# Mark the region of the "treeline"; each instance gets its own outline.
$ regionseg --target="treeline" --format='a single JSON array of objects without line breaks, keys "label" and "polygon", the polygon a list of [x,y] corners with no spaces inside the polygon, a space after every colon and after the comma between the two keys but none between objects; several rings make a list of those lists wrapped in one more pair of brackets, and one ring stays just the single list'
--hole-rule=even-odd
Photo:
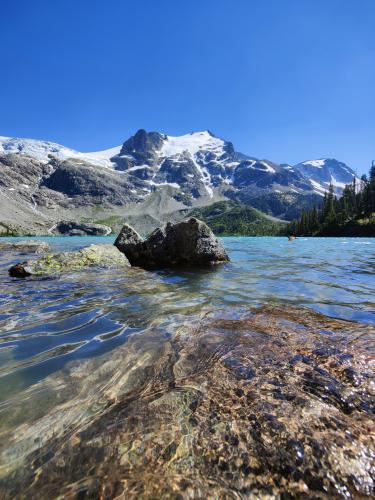
[{"label": "treeline", "polygon": [[324,199],[320,207],[315,207],[311,210],[303,211],[300,218],[289,223],[286,229],[288,235],[305,236],[375,236],[375,165],[373,164],[369,172],[369,176],[363,175],[359,182],[354,178],[352,183],[346,185],[343,191],[343,195],[339,198],[335,196],[332,183],[330,184],[328,193],[325,193]]}]

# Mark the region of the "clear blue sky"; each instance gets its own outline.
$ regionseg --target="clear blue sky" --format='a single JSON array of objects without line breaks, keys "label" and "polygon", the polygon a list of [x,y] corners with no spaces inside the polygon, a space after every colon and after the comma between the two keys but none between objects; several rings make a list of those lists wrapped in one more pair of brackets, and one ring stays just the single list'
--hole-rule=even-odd
[{"label": "clear blue sky", "polygon": [[121,143],[139,128],[159,131],[173,135],[207,129],[233,142],[236,149],[251,155],[279,162],[293,163],[311,158],[336,157],[361,172],[367,171],[370,161],[375,158],[375,0],[81,0],[5,0],[1,2],[0,19],[1,72],[0,83],[0,135],[47,139],[84,151],[104,149]]}]

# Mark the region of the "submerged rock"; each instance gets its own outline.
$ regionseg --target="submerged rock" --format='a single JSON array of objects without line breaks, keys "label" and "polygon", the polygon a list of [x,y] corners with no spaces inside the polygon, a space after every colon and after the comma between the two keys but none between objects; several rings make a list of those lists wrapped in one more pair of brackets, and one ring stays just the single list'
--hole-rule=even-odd
[{"label": "submerged rock", "polygon": [[179,265],[206,265],[230,261],[226,251],[208,226],[203,222],[195,218],[173,224],[169,222],[164,228],[157,228],[146,240],[142,240],[138,233],[128,225],[124,225],[114,245],[126,255],[132,265],[148,268],[161,267],[167,267]]},{"label": "submerged rock", "polygon": [[[207,311],[200,317],[194,314],[184,322],[171,324],[169,329],[154,327],[130,338],[126,344],[107,355],[76,364],[47,380],[49,389],[44,404],[50,405],[54,394],[55,406],[47,412],[41,410],[43,391],[37,389],[34,420],[29,413],[27,424],[21,420],[18,428],[3,433],[9,443],[0,456],[3,463],[12,456],[14,462],[0,473],[0,487],[6,498],[48,498],[62,497],[71,498],[224,498],[372,498],[374,491],[375,462],[374,381],[371,352],[375,332],[373,326],[332,319],[305,309],[269,306],[257,309],[226,312]],[[22,419],[26,400],[18,398],[7,411]],[[3,409],[2,420],[7,422]]]},{"label": "submerged rock", "polygon": [[98,224],[90,223],[86,223],[71,221],[61,221],[56,224],[52,230],[53,234],[59,234],[73,236],[82,236],[86,235],[93,236],[106,236],[110,234],[113,230],[108,226]]},{"label": "submerged rock", "polygon": [[49,244],[47,242],[38,240],[24,240],[22,241],[4,241],[0,242],[0,251],[12,251],[22,253],[34,253],[38,254],[48,252],[50,248]]},{"label": "submerged rock", "polygon": [[78,270],[82,268],[94,266],[105,267],[118,267],[129,266],[128,260],[124,254],[120,252],[112,245],[92,245],[75,252],[65,252],[48,254],[35,261],[18,263],[9,269],[9,275],[13,277],[27,277],[33,275],[37,275],[52,274],[67,271]]}]

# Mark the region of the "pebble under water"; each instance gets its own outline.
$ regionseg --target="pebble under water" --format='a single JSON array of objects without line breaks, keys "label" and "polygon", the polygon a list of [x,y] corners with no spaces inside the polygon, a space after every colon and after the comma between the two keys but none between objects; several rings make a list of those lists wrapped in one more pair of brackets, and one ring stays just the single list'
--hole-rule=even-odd
[{"label": "pebble under water", "polygon": [[[375,469],[374,381],[373,370],[375,340],[375,238],[301,238],[291,243],[283,238],[222,238],[232,262],[204,270],[145,271],[134,268],[125,271],[93,269],[47,278],[10,279],[7,275],[8,266],[31,256],[4,252],[0,258],[0,498],[114,498],[361,498],[374,495]],[[114,241],[109,238],[69,238],[49,238],[54,250],[74,250],[93,243]]]}]

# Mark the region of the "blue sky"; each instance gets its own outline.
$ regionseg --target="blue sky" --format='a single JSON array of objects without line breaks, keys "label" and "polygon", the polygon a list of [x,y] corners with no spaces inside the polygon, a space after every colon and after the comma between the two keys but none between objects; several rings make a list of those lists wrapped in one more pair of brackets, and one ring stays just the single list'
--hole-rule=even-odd
[{"label": "blue sky", "polygon": [[1,2],[1,23],[0,134],[51,140],[84,151],[99,150],[118,145],[140,128],[176,135],[206,129],[233,142],[236,149],[250,155],[275,161],[294,163],[310,158],[333,157],[346,162],[360,173],[367,171],[371,160],[375,158],[375,0],[369,0],[109,0],[19,0]]}]

